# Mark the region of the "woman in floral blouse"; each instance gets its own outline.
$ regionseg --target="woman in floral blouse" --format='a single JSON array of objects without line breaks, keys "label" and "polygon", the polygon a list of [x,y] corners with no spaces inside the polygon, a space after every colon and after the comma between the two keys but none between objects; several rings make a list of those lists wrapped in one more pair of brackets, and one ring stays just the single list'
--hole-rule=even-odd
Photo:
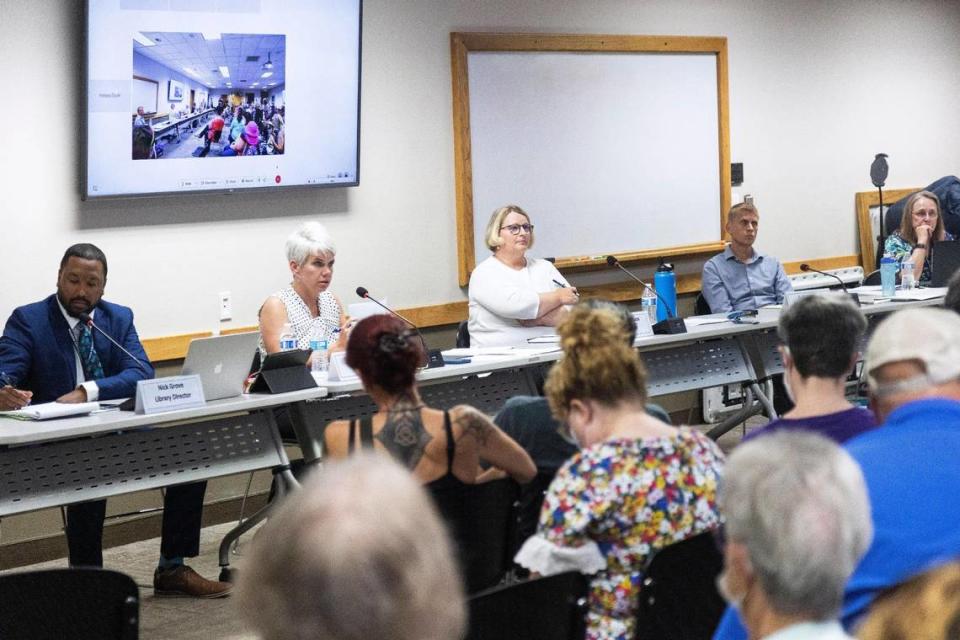
[{"label": "woman in floral blouse", "polygon": [[574,569],[592,575],[589,603],[587,640],[632,639],[638,591],[643,578],[642,568],[652,551],[716,527],[720,522],[715,495],[724,457],[715,444],[697,431],[683,427],[677,429],[646,414],[646,371],[635,350],[627,343],[629,316],[612,309],[591,309],[579,304],[558,327],[565,357],[552,369],[545,388],[552,410],[582,449],[561,468],[545,496],[537,534],[528,540],[517,555],[516,562],[544,576]]},{"label": "woman in floral blouse", "polygon": [[885,242],[885,251],[900,263],[908,259],[913,263],[915,282],[926,282],[931,279],[930,252],[934,242],[953,241],[955,237],[946,231],[940,211],[940,205],[938,197],[930,191],[920,191],[909,196],[905,203],[900,228],[888,237]]}]

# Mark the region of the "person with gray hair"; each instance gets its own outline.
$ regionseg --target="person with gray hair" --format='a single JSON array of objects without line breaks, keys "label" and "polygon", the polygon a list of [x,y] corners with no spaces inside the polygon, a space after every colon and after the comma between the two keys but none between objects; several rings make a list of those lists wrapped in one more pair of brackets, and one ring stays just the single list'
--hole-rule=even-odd
[{"label": "person with gray hair", "polygon": [[311,336],[316,335],[327,340],[333,350],[343,350],[346,346],[347,331],[342,331],[338,343],[331,342],[336,330],[345,329],[348,323],[340,299],[328,290],[332,280],[336,249],[332,238],[323,225],[318,222],[307,222],[289,236],[286,242],[286,255],[292,278],[291,284],[267,298],[259,311],[259,323],[261,336],[260,349],[262,356],[281,351],[280,338],[286,324],[294,332],[298,349],[309,349]]},{"label": "person with gray hair", "polygon": [[829,293],[806,296],[792,303],[779,316],[778,335],[783,344],[779,347],[784,367],[784,386],[795,406],[781,417],[750,433],[745,440],[784,429],[811,430],[840,443],[877,426],[875,418],[869,410],[854,405],[846,399],[846,383],[859,356],[860,343],[867,325],[865,317],[847,295]]},{"label": "person with gray hair", "polygon": [[461,637],[465,620],[464,595],[447,532],[426,492],[405,468],[380,455],[360,454],[341,462],[329,463],[307,480],[301,491],[291,494],[257,535],[236,587],[238,611],[253,631],[266,640],[456,640]]},{"label": "person with gray hair", "polygon": [[719,499],[725,519],[724,570],[717,582],[722,595],[738,610],[752,638],[772,640],[849,639],[837,620],[846,582],[870,543],[872,532],[869,501],[862,473],[851,457],[834,443],[814,433],[780,432],[740,445],[728,459]]}]

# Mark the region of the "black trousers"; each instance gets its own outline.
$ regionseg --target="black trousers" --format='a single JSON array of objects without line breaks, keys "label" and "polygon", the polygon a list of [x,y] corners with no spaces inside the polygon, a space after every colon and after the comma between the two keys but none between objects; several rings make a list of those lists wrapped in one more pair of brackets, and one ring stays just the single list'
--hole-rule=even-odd
[{"label": "black trousers", "polygon": [[[165,492],[160,553],[167,558],[184,557],[193,557],[199,554],[199,543],[203,502],[207,482],[188,484],[167,487]],[[103,567],[102,542],[106,500],[98,500],[68,506],[66,534],[68,543],[70,566]]]}]

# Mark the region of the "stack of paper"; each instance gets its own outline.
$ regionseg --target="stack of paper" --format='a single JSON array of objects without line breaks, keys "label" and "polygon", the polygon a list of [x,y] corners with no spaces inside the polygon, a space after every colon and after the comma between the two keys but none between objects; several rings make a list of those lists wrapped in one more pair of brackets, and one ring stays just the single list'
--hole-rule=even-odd
[{"label": "stack of paper", "polygon": [[35,421],[74,416],[87,415],[99,409],[99,403],[95,402],[81,403],[65,403],[52,402],[34,405],[30,405],[20,410],[0,412],[0,417],[5,417],[22,420],[31,420]]}]

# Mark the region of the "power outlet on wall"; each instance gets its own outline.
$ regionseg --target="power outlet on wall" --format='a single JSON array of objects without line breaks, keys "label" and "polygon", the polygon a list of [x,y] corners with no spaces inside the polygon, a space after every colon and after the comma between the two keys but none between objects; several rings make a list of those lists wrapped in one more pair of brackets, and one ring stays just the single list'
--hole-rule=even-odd
[{"label": "power outlet on wall", "polygon": [[227,291],[223,291],[219,293],[219,301],[220,321],[229,321],[232,317],[232,303],[231,292]]}]

